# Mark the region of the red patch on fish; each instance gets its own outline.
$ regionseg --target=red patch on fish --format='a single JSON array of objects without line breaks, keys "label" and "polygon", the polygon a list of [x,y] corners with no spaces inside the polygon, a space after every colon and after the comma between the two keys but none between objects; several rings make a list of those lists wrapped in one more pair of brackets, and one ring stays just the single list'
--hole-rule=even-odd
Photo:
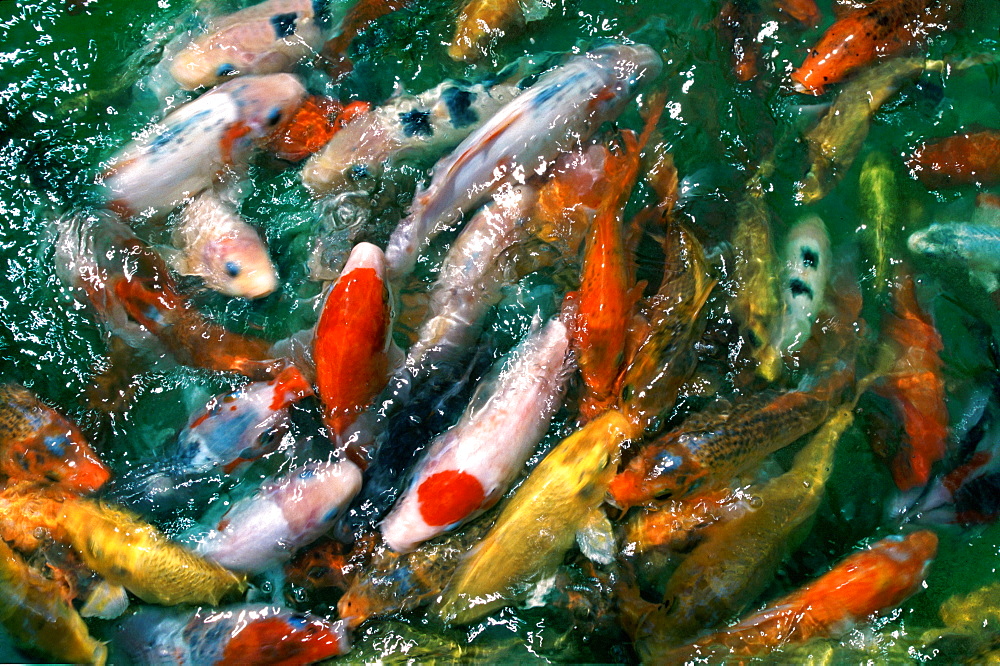
[{"label": "red patch on fish", "polygon": [[449,470],[432,474],[418,487],[417,494],[421,516],[428,525],[436,527],[456,523],[482,507],[485,500],[485,491],[479,480],[473,475],[463,471]]},{"label": "red patch on fish", "polygon": [[933,188],[981,183],[985,184],[1000,182],[1000,131],[988,130],[974,133],[969,132],[963,133],[921,145],[907,161],[907,165],[926,187]]},{"label": "red patch on fish", "polygon": [[289,366],[274,379],[275,388],[270,409],[276,411],[285,408],[289,405],[312,393],[312,389],[296,366]]},{"label": "red patch on fish", "polygon": [[223,164],[228,165],[232,165],[234,161],[233,156],[234,147],[237,140],[250,133],[251,128],[245,123],[239,121],[230,125],[220,141],[221,156]]},{"label": "red patch on fish", "polygon": [[230,664],[288,666],[310,663],[341,654],[343,650],[338,636],[320,622],[292,623],[285,619],[276,617],[251,621],[229,639],[217,664],[222,665]]}]

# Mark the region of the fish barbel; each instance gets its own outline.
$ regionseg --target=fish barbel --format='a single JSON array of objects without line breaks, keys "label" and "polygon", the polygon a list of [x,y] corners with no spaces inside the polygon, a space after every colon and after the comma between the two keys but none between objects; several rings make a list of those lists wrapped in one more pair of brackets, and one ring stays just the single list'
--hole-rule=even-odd
[{"label": "fish barbel", "polygon": [[107,656],[107,647],[91,637],[83,620],[65,596],[58,583],[43,576],[28,566],[4,541],[0,540],[0,626],[23,648],[31,652],[41,654],[61,662],[93,664],[103,666]]},{"label": "fish barbel", "polygon": [[435,166],[430,184],[416,193],[409,214],[393,232],[386,250],[392,279],[397,280],[409,274],[424,243],[436,231],[481,203],[503,184],[524,182],[532,173],[543,173],[555,158],[592,134],[602,123],[619,115],[638,87],[659,74],[661,59],[649,46],[609,45],[573,58],[564,65],[549,72],[462,142],[453,153]]},{"label": "fish barbel", "polygon": [[560,563],[579,531],[599,508],[616,467],[620,447],[632,429],[628,421],[620,412],[610,409],[561,442],[539,463],[505,506],[491,530],[464,560],[431,611],[452,625],[469,623],[511,602],[532,583],[551,573]]},{"label": "fish barbel", "polygon": [[110,471],[100,460],[77,426],[57,411],[39,400],[31,391],[17,384],[7,383],[0,385],[0,475],[4,476],[7,484],[17,481],[49,481],[74,492],[89,493],[100,489],[110,477]]},{"label": "fish barbel", "polygon": [[300,61],[316,51],[322,42],[322,35],[316,20],[313,0],[267,0],[231,14],[209,20],[206,34],[194,39],[175,55],[169,70],[172,77],[185,89],[208,88],[218,84],[233,76],[270,74],[289,71]]}]

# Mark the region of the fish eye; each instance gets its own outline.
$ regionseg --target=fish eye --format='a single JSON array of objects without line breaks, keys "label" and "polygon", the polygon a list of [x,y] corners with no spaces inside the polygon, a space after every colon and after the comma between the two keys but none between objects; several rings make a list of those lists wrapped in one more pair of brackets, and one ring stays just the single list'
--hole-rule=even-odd
[{"label": "fish eye", "polygon": [[360,164],[355,164],[350,169],[350,175],[352,179],[356,180],[360,180],[368,177],[369,173],[367,166]]},{"label": "fish eye", "polygon": [[234,278],[238,276],[241,271],[241,267],[237,262],[233,261],[227,261],[225,265],[225,270],[228,276]]},{"label": "fish eye", "polygon": [[282,112],[280,108],[276,107],[269,112],[267,117],[267,121],[270,126],[276,125],[281,119]]},{"label": "fish eye", "polygon": [[219,77],[224,77],[232,75],[236,72],[236,67],[229,63],[223,63],[217,68],[216,75]]}]

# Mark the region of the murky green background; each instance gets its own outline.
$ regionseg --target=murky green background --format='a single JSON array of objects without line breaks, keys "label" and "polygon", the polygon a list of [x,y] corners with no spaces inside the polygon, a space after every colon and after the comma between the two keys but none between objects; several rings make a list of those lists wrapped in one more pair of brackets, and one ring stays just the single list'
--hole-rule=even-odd
[{"label": "murky green background", "polygon": [[[101,454],[119,471],[168,447],[192,408],[230,383],[210,373],[163,364],[137,368],[137,394],[124,410],[111,415],[88,409],[83,398],[95,371],[106,367],[108,351],[102,330],[54,276],[52,244],[60,216],[94,201],[93,176],[116,149],[160,112],[165,100],[176,106],[184,97],[162,93],[163,80],[153,71],[165,43],[190,22],[192,11],[217,11],[215,7],[182,0],[51,0],[47,2],[0,1],[0,331],[0,379],[20,381],[79,420]],[[517,38],[504,42],[492,61],[471,68],[449,61],[443,45],[452,30],[453,3],[416,1],[417,8],[386,17],[354,44],[355,73],[338,89],[327,90],[311,75],[312,90],[380,102],[398,84],[417,93],[447,77],[479,79],[520,55],[583,48],[630,34],[663,50],[669,109],[661,126],[682,176],[696,186],[684,209],[709,243],[727,238],[747,170],[780,142],[772,205],[780,232],[804,213],[791,199],[791,184],[805,172],[804,148],[793,139],[814,115],[810,98],[789,95],[778,85],[821,32],[775,23],[762,36],[763,67],[758,83],[733,85],[728,56],[713,24],[718,2],[564,0]],[[263,229],[284,281],[280,293],[251,304],[199,292],[198,305],[233,328],[279,338],[312,324],[318,284],[307,281],[304,263],[313,239],[325,227],[292,170],[279,172],[262,163],[255,166],[241,213]],[[541,611],[519,613],[508,610],[481,625],[436,636],[422,621],[375,623],[361,631],[349,660],[455,657],[495,660],[617,661],[632,658],[620,635],[590,636]],[[891,480],[856,427],[843,441],[832,481],[811,537],[775,581],[768,598],[809,579],[881,529],[885,504],[892,494]],[[996,66],[979,68],[948,78],[929,74],[897,95],[877,116],[866,146],[896,157],[906,154],[922,137],[944,135],[970,125],[1000,126]],[[926,590],[907,602],[879,631],[856,632],[847,641],[857,650],[844,659],[904,659],[911,638],[938,624],[937,607],[947,597],[999,579],[1000,527],[971,530],[942,529],[940,555],[931,568]],[[918,263],[922,294],[928,298],[945,338],[949,407],[956,416],[969,393],[987,379],[985,347],[997,309],[959,273],[933,279]],[[993,0],[967,0],[963,21],[928,47],[933,58],[1000,51],[1000,4]],[[858,159],[837,190],[813,209],[827,221],[838,254],[856,252]],[[899,169],[908,217],[900,237],[942,215],[968,190],[930,193]],[[492,318],[493,328],[518,336],[539,301],[554,307],[555,299],[529,296],[533,288],[552,288],[545,280],[523,285]],[[165,242],[164,229],[150,226],[141,232],[153,242]],[[878,304],[867,299],[869,325],[878,327]],[[0,642],[0,660],[23,659]],[[826,26],[832,19],[830,2],[820,2]],[[622,122],[636,125],[634,110]]]}]

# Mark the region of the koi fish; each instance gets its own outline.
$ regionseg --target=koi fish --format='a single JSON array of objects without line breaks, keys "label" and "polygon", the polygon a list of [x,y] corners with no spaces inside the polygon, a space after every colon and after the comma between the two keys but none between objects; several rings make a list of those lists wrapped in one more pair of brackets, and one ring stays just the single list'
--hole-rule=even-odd
[{"label": "koi fish", "polygon": [[960,267],[988,291],[993,292],[1000,288],[997,276],[1000,271],[1000,216],[994,206],[978,206],[969,222],[951,222],[935,223],[912,234],[907,243],[909,250],[915,254],[934,259],[951,266]]},{"label": "koi fish", "polygon": [[798,199],[805,203],[812,203],[826,196],[852,164],[868,133],[874,113],[906,84],[917,79],[925,69],[939,71],[944,67],[944,61],[927,61],[921,58],[895,58],[867,70],[844,86],[820,121],[805,137],[809,147],[810,169],[803,180],[796,184]]},{"label": "koi fish", "polygon": [[334,80],[338,81],[353,70],[353,63],[345,56],[354,39],[378,19],[385,15],[408,7],[414,0],[359,0],[354,3],[333,32],[333,36],[325,42],[321,50],[321,64],[325,70]]},{"label": "koi fish", "polygon": [[209,666],[213,664],[236,663],[257,666],[289,666],[318,662],[347,653],[350,649],[350,641],[342,621],[332,622],[308,612],[298,612],[274,606],[246,604],[216,610],[201,608],[193,612],[179,614],[159,609],[146,608],[126,620],[118,631],[119,643],[129,655],[138,662],[152,665]]},{"label": "koi fish", "polygon": [[270,295],[278,287],[278,277],[265,245],[256,230],[212,192],[206,190],[185,207],[173,232],[173,242],[180,251],[180,259],[174,264],[179,273],[201,277],[209,288],[226,295],[254,299]]},{"label": "koi fish", "polygon": [[311,543],[329,529],[361,488],[361,470],[349,460],[335,462],[314,462],[292,469],[283,477],[265,482],[260,489],[234,504],[222,518],[216,528],[199,544],[198,553],[231,570],[255,574],[287,562],[298,549]]},{"label": "koi fish", "polygon": [[332,440],[339,444],[350,427],[368,407],[389,380],[390,368],[392,301],[385,279],[385,259],[380,249],[368,243],[360,243],[354,247],[340,277],[328,293],[315,333],[313,352],[316,368],[317,393],[324,406],[324,420]]},{"label": "koi fish", "polygon": [[952,187],[967,184],[991,184],[1000,181],[1000,132],[992,129],[976,132],[965,132],[931,142],[925,142],[918,147],[906,162],[911,174],[929,188]]},{"label": "koi fish", "polygon": [[772,381],[782,372],[783,357],[798,351],[809,338],[814,324],[825,301],[825,292],[829,278],[831,263],[830,240],[824,222],[818,216],[809,216],[796,224],[789,232],[784,249],[785,267],[781,280],[782,311],[769,338],[772,342],[759,354],[760,364],[758,371],[767,381]]},{"label": "koi fish", "polygon": [[[449,55],[453,60],[471,62],[486,56],[488,44],[509,33],[515,34],[521,30],[527,21],[524,5],[520,0],[467,0],[459,10],[454,36],[447,49]],[[541,18],[548,9],[544,8],[540,16],[532,15],[534,19]]]},{"label": "koi fish", "polygon": [[676,663],[715,654],[713,646],[724,648],[726,656],[752,656],[766,654],[785,645],[804,643],[812,638],[841,636],[849,627],[875,614],[894,608],[921,589],[930,563],[937,553],[938,538],[933,532],[922,530],[904,536],[891,536],[877,542],[867,549],[849,556],[815,581],[772,603],[766,608],[715,634],[699,639],[691,645],[658,657]]},{"label": "koi fish", "polygon": [[398,552],[408,552],[424,541],[456,528],[490,508],[507,490],[548,429],[552,416],[561,405],[571,366],[568,362],[569,334],[565,325],[556,319],[524,340],[513,352],[494,383],[480,385],[470,405],[454,427],[436,439],[429,447],[408,488],[380,526],[386,545]]},{"label": "koi fish", "polygon": [[648,300],[643,308],[649,326],[628,362],[621,382],[620,409],[634,425],[638,433],[644,432],[658,422],[674,406],[680,386],[689,378],[697,363],[694,343],[704,329],[704,323],[699,315],[716,283],[709,275],[702,248],[696,237],[682,226],[671,224],[667,229],[663,245],[665,256],[663,281],[657,293]]},{"label": "koi fish", "polygon": [[821,17],[820,12],[816,4],[815,0],[774,0],[774,6],[779,10],[787,14],[797,21],[805,27],[814,27],[818,25]]},{"label": "koi fish", "polygon": [[171,112],[159,123],[154,125],[139,139],[131,143],[117,153],[100,179],[107,190],[108,206],[126,218],[152,209],[155,214],[168,212],[186,198],[195,196],[221,178],[233,167],[242,168],[254,147],[268,137],[280,123],[296,109],[305,96],[305,90],[297,78],[289,74],[273,74],[261,76],[247,76],[225,83]]},{"label": "koi fish", "polygon": [[637,512],[629,519],[624,528],[622,553],[641,557],[654,550],[664,550],[687,551],[711,525],[740,515],[750,508],[751,497],[726,487],[683,498],[667,500],[654,508]]},{"label": "koi fish", "polygon": [[280,438],[278,434],[288,426],[290,406],[312,393],[312,388],[295,366],[289,366],[273,379],[250,383],[234,391],[215,396],[201,409],[194,412],[178,436],[176,450],[169,460],[131,470],[115,481],[111,495],[128,506],[144,513],[162,514],[174,510],[183,503],[192,501],[203,485],[216,485],[210,475],[217,471],[229,474],[242,464],[255,460],[275,449]]},{"label": "koi fish", "polygon": [[502,510],[494,525],[476,548],[466,556],[431,611],[450,624],[467,624],[509,603],[522,590],[552,573],[562,561],[566,552],[572,545],[577,533],[595,517],[616,467],[620,447],[631,429],[629,422],[620,412],[609,410],[588,423],[553,448],[535,468]]},{"label": "koi fish", "polygon": [[[643,652],[658,652],[661,646],[681,645],[699,631],[712,628],[744,610],[770,583],[775,572],[804,536],[799,528],[812,518],[818,508],[833,466],[833,457],[840,437],[853,421],[853,404],[838,409],[797,454],[789,471],[759,487],[747,490],[757,499],[757,508],[706,528],[705,536],[689,555],[684,558],[668,581],[664,594],[664,610],[646,627],[640,627],[637,639]],[[724,567],[717,566],[722,559],[727,563]]]},{"label": "koi fish", "polygon": [[890,259],[896,248],[896,232],[900,225],[901,210],[902,206],[899,200],[897,179],[886,155],[875,151],[865,159],[859,179],[859,198],[862,211],[862,224],[857,230],[863,234],[868,257],[871,263],[876,290],[881,293],[891,281],[890,267]]},{"label": "koi fish", "polygon": [[201,87],[212,87],[233,76],[271,74],[290,71],[300,62],[319,48],[322,38],[312,0],[268,0],[228,15],[211,19],[207,23],[205,34],[191,41],[174,57],[169,70],[172,77],[185,89],[192,90]]},{"label": "koi fish", "polygon": [[281,124],[268,141],[265,147],[279,158],[291,162],[298,162],[322,149],[336,133],[352,122],[370,111],[370,103],[358,101],[343,106],[337,101],[327,97],[310,95],[302,104],[285,122]]},{"label": "koi fish", "polygon": [[267,379],[280,371],[282,363],[272,358],[269,343],[259,339],[238,335],[204,319],[189,301],[182,296],[161,257],[151,248],[136,237],[131,229],[106,215],[78,215],[63,221],[56,247],[57,271],[61,278],[89,303],[112,332],[134,347],[142,347],[153,337],[180,363],[215,370],[239,372],[253,379]]},{"label": "koi fish", "polygon": [[724,4],[716,18],[721,43],[730,44],[732,69],[737,81],[746,82],[757,77],[760,45],[756,40],[761,21],[760,8],[755,0],[734,0]]},{"label": "koi fish", "polygon": [[640,85],[659,74],[661,63],[659,56],[648,46],[609,45],[572,59],[563,66],[549,72],[463,141],[453,153],[435,166],[431,183],[416,193],[408,217],[401,222],[390,238],[386,253],[392,279],[398,280],[411,272],[422,244],[440,227],[478,205],[505,183],[523,182],[531,172],[544,172],[550,161],[588,137],[605,121],[617,117]]},{"label": "koi fish", "polygon": [[764,391],[746,397],[731,405],[720,405],[690,417],[677,428],[646,444],[610,484],[610,495],[615,505],[624,510],[662,496],[680,497],[696,489],[706,490],[758,464],[767,456],[817,428],[839,401],[841,393],[852,381],[853,372],[849,368],[839,367],[822,377],[806,377],[797,389],[784,392]]},{"label": "koi fish", "polygon": [[895,362],[885,377],[873,386],[874,391],[892,401],[899,419],[905,428],[906,436],[892,460],[892,473],[897,486],[904,491],[927,483],[932,465],[945,455],[949,418],[944,398],[944,385],[941,373],[942,363],[938,353],[943,349],[942,339],[927,314],[922,310],[916,299],[913,279],[906,275],[899,282],[893,293],[893,309],[883,317],[882,330],[895,354]]},{"label": "koi fish", "polygon": [[839,82],[856,70],[878,60],[895,56],[924,44],[929,37],[946,29],[950,20],[963,3],[950,0],[876,0],[837,20],[811,49],[803,64],[790,75],[796,91],[817,95],[822,93],[826,86]]},{"label": "koi fish", "polygon": [[58,583],[43,576],[27,565],[4,541],[0,540],[0,625],[20,648],[62,662],[92,664],[102,666],[106,663],[107,647],[91,637],[83,620],[62,592]]},{"label": "koi fish", "polygon": [[40,401],[31,391],[17,384],[8,383],[0,385],[0,473],[7,481],[52,482],[65,489],[80,493],[91,493],[101,488],[110,477],[110,471],[100,460],[77,426],[57,411]]},{"label": "koi fish", "polygon": [[513,99],[521,91],[515,86],[501,83],[492,86],[447,81],[418,95],[399,94],[381,106],[358,115],[305,164],[301,176],[304,184],[315,194],[361,189],[367,189],[369,182],[379,178],[387,165],[411,157],[431,155],[457,145]]}]

